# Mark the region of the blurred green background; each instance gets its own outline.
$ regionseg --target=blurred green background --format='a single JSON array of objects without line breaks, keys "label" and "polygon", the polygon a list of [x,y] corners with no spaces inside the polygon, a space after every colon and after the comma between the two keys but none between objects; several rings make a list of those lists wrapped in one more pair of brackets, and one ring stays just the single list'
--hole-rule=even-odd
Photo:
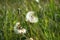
[{"label": "blurred green background", "polygon": [[[36,2],[36,0],[0,0],[0,40],[25,40],[26,36],[27,38],[31,37],[35,39],[33,40],[60,40],[60,0],[39,0],[39,2]],[[35,16],[36,14],[39,20],[39,22],[37,23],[31,24],[33,23],[26,22],[25,19],[26,13],[29,11],[34,11],[35,12]],[[15,23],[19,21],[20,22],[22,27],[26,29],[27,29],[27,34],[26,32],[25,36],[21,36],[20,34],[16,34],[14,31],[14,25],[17,24]]]}]

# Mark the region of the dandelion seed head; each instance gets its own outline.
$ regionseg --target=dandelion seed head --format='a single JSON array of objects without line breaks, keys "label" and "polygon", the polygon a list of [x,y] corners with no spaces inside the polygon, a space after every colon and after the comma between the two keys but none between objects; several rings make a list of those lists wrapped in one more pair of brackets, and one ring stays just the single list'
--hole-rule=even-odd
[{"label": "dandelion seed head", "polygon": [[33,11],[29,11],[26,16],[26,21],[28,21],[32,23],[34,23],[38,22],[38,18],[34,16],[34,12]]},{"label": "dandelion seed head", "polygon": [[22,30],[17,30],[20,35],[22,32]]},{"label": "dandelion seed head", "polygon": [[38,22],[38,18],[37,17],[33,17],[33,19],[30,19],[30,22],[33,23],[37,23]]},{"label": "dandelion seed head", "polygon": [[14,25],[14,29],[15,33],[20,34],[25,34],[26,33],[26,29],[25,29],[21,27],[20,26],[20,22],[17,22],[15,26]]},{"label": "dandelion seed head", "polygon": [[14,31],[18,34],[25,34],[26,33],[26,29],[22,28],[23,29],[19,29],[15,28]]},{"label": "dandelion seed head", "polygon": [[23,35],[24,34],[26,33],[26,29],[23,28],[22,31]]},{"label": "dandelion seed head", "polygon": [[29,11],[26,15],[26,20],[27,22],[34,13],[33,11]]},{"label": "dandelion seed head", "polygon": [[39,0],[37,0],[35,1],[39,3]]},{"label": "dandelion seed head", "polygon": [[33,40],[33,38],[30,38],[30,40]]},{"label": "dandelion seed head", "polygon": [[33,38],[28,38],[25,40],[33,40]]}]

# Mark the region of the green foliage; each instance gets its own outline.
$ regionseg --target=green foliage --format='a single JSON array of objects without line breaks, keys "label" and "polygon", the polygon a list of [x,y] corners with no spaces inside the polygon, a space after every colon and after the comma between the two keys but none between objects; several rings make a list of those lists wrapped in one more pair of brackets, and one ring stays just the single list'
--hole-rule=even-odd
[{"label": "green foliage", "polygon": [[[1,0],[0,3],[0,40],[25,40],[26,38],[30,38],[31,37],[35,39],[33,40],[60,40],[60,5],[59,0],[45,0],[47,1],[43,0],[39,0],[39,3],[38,3],[34,0]],[[25,20],[26,14],[28,11],[34,11],[36,16],[38,17],[39,21],[40,22],[36,23],[33,24],[25,21],[26,19]],[[16,34],[14,31],[14,25],[17,23],[15,22],[20,22],[22,27],[27,29],[27,33],[25,35],[21,36],[20,34]],[[41,5],[41,9],[40,7]]]}]

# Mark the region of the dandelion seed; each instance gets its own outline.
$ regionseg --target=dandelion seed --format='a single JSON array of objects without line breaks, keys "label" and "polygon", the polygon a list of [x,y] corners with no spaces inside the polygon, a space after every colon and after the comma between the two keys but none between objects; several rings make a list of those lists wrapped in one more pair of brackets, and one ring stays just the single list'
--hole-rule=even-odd
[{"label": "dandelion seed", "polygon": [[32,23],[34,23],[38,22],[38,18],[34,16],[34,12],[32,11],[31,11],[27,13],[26,17],[26,21],[28,21]]}]

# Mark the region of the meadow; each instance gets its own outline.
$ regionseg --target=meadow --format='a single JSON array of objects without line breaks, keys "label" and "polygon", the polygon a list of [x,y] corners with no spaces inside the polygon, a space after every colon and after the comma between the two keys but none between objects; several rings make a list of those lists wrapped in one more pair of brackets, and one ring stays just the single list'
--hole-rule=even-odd
[{"label": "meadow", "polygon": [[[0,40],[31,40],[28,38],[33,38],[33,40],[60,40],[60,0],[37,0],[39,1],[33,0],[0,0]],[[31,23],[26,21],[26,16],[27,12],[29,12],[30,11],[34,11],[35,12],[34,16],[35,14],[38,18],[38,22],[36,23]],[[26,34],[22,35],[20,34],[16,34],[14,31],[14,27],[17,22],[20,22],[21,26],[27,30]]]}]

